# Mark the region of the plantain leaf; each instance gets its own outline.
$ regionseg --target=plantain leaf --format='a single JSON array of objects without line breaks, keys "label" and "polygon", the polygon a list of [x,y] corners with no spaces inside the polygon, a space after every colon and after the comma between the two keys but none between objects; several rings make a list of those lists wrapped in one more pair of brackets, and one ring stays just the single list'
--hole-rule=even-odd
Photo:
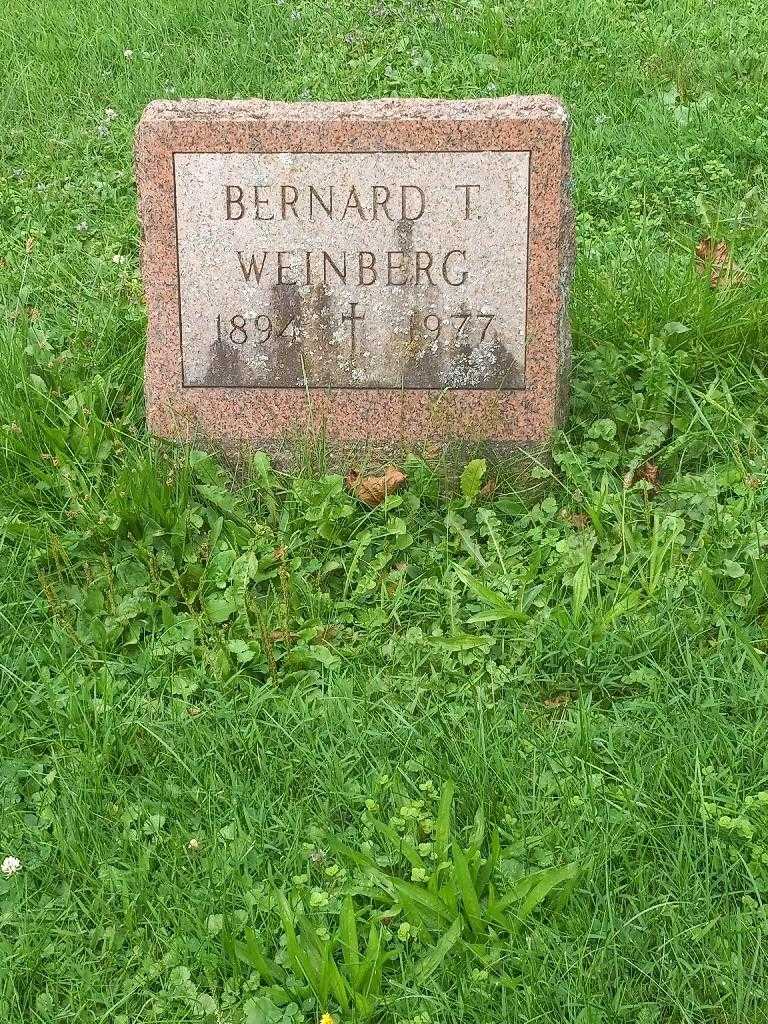
[{"label": "plantain leaf", "polygon": [[540,880],[530,891],[522,903],[518,917],[522,922],[549,894],[555,888],[565,881],[574,880],[577,876],[578,872],[575,865],[571,864],[557,869],[549,869],[545,877]]},{"label": "plantain leaf", "polygon": [[453,855],[453,861],[456,879],[462,900],[463,908],[472,931],[476,934],[480,933],[483,928],[482,913],[468,863],[462,850],[458,843],[454,842],[452,847]]},{"label": "plantain leaf", "polygon": [[516,924],[522,923],[525,919],[549,894],[553,889],[565,881],[574,880],[578,875],[578,870],[573,863],[563,867],[543,869],[518,880],[502,899],[495,902],[490,913],[493,919],[502,923],[507,927],[509,922],[504,913],[516,903],[521,902],[520,909],[514,915]]},{"label": "plantain leaf", "polygon": [[462,917],[458,917],[431,950],[419,963],[416,968],[416,978],[419,983],[425,982],[437,969],[461,936],[462,926]]},{"label": "plantain leaf", "polygon": [[330,989],[335,999],[344,1011],[348,1010],[350,1005],[347,984],[340,972],[333,956],[332,942],[325,941],[323,953],[322,974],[323,995],[322,1002],[327,1005],[327,993]]},{"label": "plantain leaf", "polygon": [[236,943],[236,949],[241,958],[258,972],[264,980],[272,982],[281,982],[285,976],[285,972],[275,963],[267,959],[263,952],[254,928],[247,927],[245,931],[245,943]]},{"label": "plantain leaf", "polygon": [[390,877],[388,880],[398,895],[416,905],[421,914],[425,910],[429,912],[440,921],[447,922],[452,921],[452,916],[447,906],[436,896],[425,888],[398,878]]},{"label": "plantain leaf", "polygon": [[346,964],[353,989],[357,984],[357,979],[360,962],[359,944],[354,906],[351,896],[347,895],[342,906],[339,922],[339,934],[344,962]]},{"label": "plantain leaf", "polygon": [[424,861],[414,846],[388,825],[376,819],[373,824],[377,831],[389,841],[395,848],[399,850],[414,867],[424,868]]},{"label": "plantain leaf", "polygon": [[356,991],[365,997],[372,998],[378,994],[380,988],[383,965],[386,961],[386,955],[383,950],[382,933],[381,927],[372,922],[370,929],[366,951],[359,970]]}]

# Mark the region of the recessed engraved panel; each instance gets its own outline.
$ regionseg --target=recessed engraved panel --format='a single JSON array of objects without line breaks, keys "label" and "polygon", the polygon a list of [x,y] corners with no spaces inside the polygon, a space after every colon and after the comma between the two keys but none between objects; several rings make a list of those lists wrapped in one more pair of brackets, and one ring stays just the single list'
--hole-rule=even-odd
[{"label": "recessed engraved panel", "polygon": [[524,387],[529,215],[529,152],[522,152],[336,153],[174,153],[174,170],[183,386],[265,388],[515,389]]}]

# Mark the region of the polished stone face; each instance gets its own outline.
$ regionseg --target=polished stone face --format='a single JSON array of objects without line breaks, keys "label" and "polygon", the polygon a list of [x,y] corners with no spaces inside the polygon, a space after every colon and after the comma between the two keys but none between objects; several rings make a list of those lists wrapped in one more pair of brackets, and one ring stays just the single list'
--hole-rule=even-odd
[{"label": "polished stone face", "polygon": [[180,292],[181,349],[186,386],[389,388],[520,388],[524,384],[528,229],[528,152],[440,153],[327,153],[175,154],[174,165]]}]

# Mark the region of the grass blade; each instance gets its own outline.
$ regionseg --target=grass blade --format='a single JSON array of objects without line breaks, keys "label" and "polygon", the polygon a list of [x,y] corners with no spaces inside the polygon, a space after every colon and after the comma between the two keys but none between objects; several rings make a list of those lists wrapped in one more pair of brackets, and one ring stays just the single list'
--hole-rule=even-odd
[{"label": "grass blade", "polygon": [[500,858],[500,843],[498,833],[495,829],[491,836],[491,847],[489,855],[485,862],[480,867],[477,874],[476,885],[476,890],[479,898],[483,897],[489,884],[494,872]]},{"label": "grass blade", "polygon": [[447,856],[449,843],[451,810],[454,793],[454,786],[452,780],[448,780],[443,784],[435,825],[435,853],[439,863],[445,860]]}]

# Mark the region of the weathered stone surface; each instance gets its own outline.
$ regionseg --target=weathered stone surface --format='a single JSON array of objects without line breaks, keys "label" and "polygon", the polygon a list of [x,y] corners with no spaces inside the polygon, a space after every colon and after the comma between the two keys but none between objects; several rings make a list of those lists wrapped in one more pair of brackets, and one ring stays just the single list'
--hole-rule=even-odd
[{"label": "weathered stone surface", "polygon": [[569,354],[566,302],[572,254],[567,115],[560,104],[549,97],[469,101],[384,100],[354,103],[156,102],[147,107],[137,131],[136,160],[143,234],[143,269],[150,316],[146,366],[147,411],[150,428],[160,436],[274,446],[297,433],[324,433],[331,442],[387,447],[459,440],[526,446],[545,443],[563,411]]}]

